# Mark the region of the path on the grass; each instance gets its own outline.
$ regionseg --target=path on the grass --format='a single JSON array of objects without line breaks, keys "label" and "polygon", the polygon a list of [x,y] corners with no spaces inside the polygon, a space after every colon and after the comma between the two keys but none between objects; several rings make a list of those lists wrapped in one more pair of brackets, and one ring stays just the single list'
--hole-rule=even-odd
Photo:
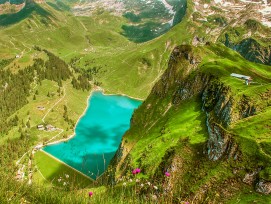
[{"label": "path on the grass", "polygon": [[49,108],[47,112],[42,119],[42,122],[45,123],[45,119],[47,116],[55,106],[59,103],[64,99],[66,95],[66,90],[64,85],[63,87],[64,95],[50,108]]},{"label": "path on the grass", "polygon": [[[17,161],[16,160],[16,165],[19,166],[22,159],[29,153],[30,153],[28,163],[29,174],[28,175],[28,184],[32,184],[33,174],[33,170],[32,168],[33,164],[32,160],[36,151],[40,145],[35,145],[35,146],[31,148],[32,149],[24,153],[22,157]],[[54,104],[51,108],[49,108],[47,112],[42,119],[42,122],[45,123],[45,119],[47,116],[55,106],[59,104],[65,97],[66,96],[66,92],[65,85],[63,87],[63,93],[64,93],[62,97],[55,103]],[[24,169],[24,165],[20,166],[17,172],[17,175],[21,175],[20,176],[19,180],[23,180],[25,175],[23,169]],[[60,130],[60,132],[54,136],[49,140],[46,142],[49,142],[56,138],[57,137],[64,132],[64,130],[60,128],[55,128],[58,130]],[[42,177],[44,178],[43,174]],[[40,171],[39,173],[41,173]]]}]

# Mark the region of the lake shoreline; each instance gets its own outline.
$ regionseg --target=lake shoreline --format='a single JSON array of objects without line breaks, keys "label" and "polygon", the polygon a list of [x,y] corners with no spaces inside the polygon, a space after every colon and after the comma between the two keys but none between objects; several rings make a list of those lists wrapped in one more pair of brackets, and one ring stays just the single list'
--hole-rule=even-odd
[{"label": "lake shoreline", "polygon": [[[97,116],[101,118],[107,118],[107,115],[103,116],[104,112],[100,110],[103,110],[108,111],[112,114],[111,104],[114,108],[114,104],[118,104],[119,101],[130,101],[128,107],[125,106],[116,106],[123,109],[118,110],[113,114],[122,114],[122,111],[125,111],[125,108],[130,111],[128,112],[129,116],[127,117],[131,118],[134,110],[139,107],[140,104],[142,104],[143,100],[135,97],[131,97],[125,94],[108,94],[100,87],[94,86],[87,98],[87,105],[85,109],[78,119],[75,126],[72,134],[65,138],[61,138],[61,134],[64,130],[53,137],[47,142],[42,145],[38,145],[33,149],[43,151],[48,155],[55,160],[75,169],[85,175],[88,175],[83,171],[81,171],[75,166],[65,162],[66,160],[57,153],[57,151],[64,152],[68,153],[70,149],[69,146],[75,147],[79,145],[80,147],[80,143],[81,134],[78,134],[77,128],[80,128],[81,121],[87,125],[87,126],[93,124],[93,119],[96,120]],[[130,127],[130,118],[128,123],[128,120],[124,117],[120,117],[116,122],[115,118],[108,124],[112,125],[112,122],[118,124],[118,121],[122,118],[127,121],[127,127],[119,134],[115,129],[115,133],[118,133],[118,142],[122,140],[122,138],[125,133]],[[100,144],[92,143],[85,143],[88,149],[88,152],[92,152],[89,154],[97,154],[94,152],[96,145],[100,146]],[[96,110],[96,115],[90,117],[93,118],[85,120],[85,115],[87,118],[89,114],[88,112],[91,108],[91,110]],[[98,100],[105,99],[103,98],[107,98],[108,103],[105,108],[99,109],[99,107],[103,107],[103,102]],[[54,149],[58,148],[59,145],[67,148],[62,148],[62,150],[55,151]],[[77,156],[69,155],[69,158],[77,159]],[[102,131],[100,134],[96,134],[96,138],[103,135]],[[104,173],[103,171],[101,175],[98,171],[99,178]],[[95,134],[95,130],[93,129],[91,134]],[[109,161],[113,158],[109,157],[106,161]],[[74,142],[70,143],[69,141],[73,141],[73,139],[78,142]],[[102,121],[101,121],[96,124],[102,124]],[[103,157],[104,164],[105,166],[105,160]],[[115,149],[111,152],[115,153]],[[84,137],[84,134],[81,136]],[[91,170],[94,172],[98,172]]]},{"label": "lake shoreline", "polygon": [[47,146],[50,145],[58,144],[58,143],[67,141],[71,139],[75,136],[75,128],[78,124],[80,120],[85,114],[87,110],[88,109],[90,104],[89,101],[90,97],[92,96],[94,92],[99,91],[103,91],[103,89],[99,87],[96,87],[98,88],[94,88],[93,91],[92,89],[89,95],[86,100],[87,100],[87,105],[84,111],[77,120],[75,124],[74,131],[73,129],[73,134],[69,135],[67,138],[63,138],[55,141],[53,142],[46,143],[42,148]]},{"label": "lake shoreline", "polygon": [[[81,115],[76,122],[75,126],[76,127],[83,116],[84,116],[90,105],[90,101],[89,100],[92,96],[94,92],[102,92],[103,95],[110,96],[122,96],[126,97],[143,102],[144,100],[144,99],[128,96],[128,95],[120,93],[115,94],[111,93],[113,94],[108,93],[108,95],[103,88],[99,87],[94,87],[93,91],[92,89],[90,93],[90,94],[87,98],[87,105],[84,111]],[[52,145],[67,141],[71,139],[76,136],[75,131],[75,127],[74,129],[73,134],[69,135],[67,138],[63,138],[55,141],[44,144],[41,148],[45,147],[49,145]]]}]

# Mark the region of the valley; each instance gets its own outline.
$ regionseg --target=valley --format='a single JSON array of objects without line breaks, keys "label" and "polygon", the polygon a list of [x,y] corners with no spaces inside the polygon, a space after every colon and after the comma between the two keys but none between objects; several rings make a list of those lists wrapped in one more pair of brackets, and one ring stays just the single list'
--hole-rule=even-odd
[{"label": "valley", "polygon": [[[163,0],[115,1],[57,1],[53,0],[43,1],[28,0],[10,2],[0,1],[0,122],[0,158],[1,172],[0,203],[167,203],[269,203],[271,190],[270,149],[271,59],[270,28],[271,6],[269,1],[204,1]],[[91,107],[91,96],[100,98],[98,90],[111,97],[142,99],[142,103],[126,121],[131,122],[111,130],[97,117],[84,120],[88,99]],[[72,136],[83,130],[77,127],[83,122],[88,133],[85,139],[74,144]],[[89,164],[87,153],[100,158],[98,167]],[[115,149],[102,158],[95,150],[102,147],[111,149]],[[101,114],[102,101],[96,103],[97,116],[109,117]],[[46,145],[61,142],[58,146],[66,147],[59,151]],[[122,116],[112,116],[112,122],[108,122],[108,126],[122,119]],[[122,130],[116,141],[105,134],[114,135]],[[102,166],[107,166],[101,176],[98,169]],[[103,110],[113,111],[108,103]],[[249,81],[231,75],[248,77]],[[123,106],[128,105],[117,100]]]}]

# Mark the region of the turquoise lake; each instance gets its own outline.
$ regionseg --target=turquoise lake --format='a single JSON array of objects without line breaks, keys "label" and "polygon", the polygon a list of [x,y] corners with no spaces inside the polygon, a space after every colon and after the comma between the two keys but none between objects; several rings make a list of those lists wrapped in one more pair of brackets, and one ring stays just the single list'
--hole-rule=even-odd
[{"label": "turquoise lake", "polygon": [[105,171],[111,160],[114,156],[121,142],[123,134],[130,128],[130,120],[134,111],[142,102],[125,96],[115,95],[105,95],[101,92],[94,92],[88,102],[88,108],[75,127],[75,136],[67,141],[47,146],[42,149],[57,158],[72,167],[92,178],[95,179],[101,175]]}]

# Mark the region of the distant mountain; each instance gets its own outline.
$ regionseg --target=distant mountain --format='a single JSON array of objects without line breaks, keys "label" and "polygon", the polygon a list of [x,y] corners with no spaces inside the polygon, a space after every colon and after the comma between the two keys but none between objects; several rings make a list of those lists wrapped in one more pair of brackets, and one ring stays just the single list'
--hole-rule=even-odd
[{"label": "distant mountain", "polygon": [[[187,5],[186,4],[186,0],[148,0],[150,1],[140,0],[136,1],[132,0],[123,1],[107,0],[65,1],[60,1],[46,1],[46,3],[56,9],[69,10],[76,16],[94,16],[102,12],[108,12],[113,15],[125,17],[125,22],[122,27],[122,34],[132,41],[137,42],[145,42],[153,39],[167,32],[171,28],[180,22],[185,14]],[[45,0],[16,0],[10,1],[4,0],[0,0],[0,13],[16,13],[23,9],[25,2],[45,3]]]},{"label": "distant mountain", "polygon": [[8,13],[6,14],[0,15],[0,26],[6,26],[13,25],[22,21],[29,18],[35,14],[39,16],[44,17],[44,19],[48,19],[49,16],[52,16],[52,14],[41,6],[31,0],[26,0],[26,2],[19,11],[15,12]]},{"label": "distant mountain", "polygon": [[25,2],[25,0],[0,0],[0,4],[3,4],[9,2],[11,4],[21,4]]},{"label": "distant mountain", "polygon": [[205,1],[197,0],[193,1],[194,5],[193,20],[207,27],[203,35],[197,34],[198,37],[205,37],[207,36],[214,41],[221,42],[227,46],[239,52],[242,56],[251,61],[271,65],[271,13],[271,1],[255,1],[243,0],[239,1],[225,0],[217,0],[207,3]]},{"label": "distant mountain", "polygon": [[90,16],[95,15],[96,12],[103,10],[111,13],[117,16],[123,16],[127,19],[127,23],[123,27],[123,35],[127,37],[131,40],[135,42],[144,42],[152,39],[163,34],[169,30],[173,26],[180,22],[185,14],[186,8],[186,0],[148,0],[150,1],[142,0],[135,1],[133,0],[122,1],[108,0],[92,0],[90,1],[85,1],[77,3],[73,6],[72,11],[76,16]]}]

